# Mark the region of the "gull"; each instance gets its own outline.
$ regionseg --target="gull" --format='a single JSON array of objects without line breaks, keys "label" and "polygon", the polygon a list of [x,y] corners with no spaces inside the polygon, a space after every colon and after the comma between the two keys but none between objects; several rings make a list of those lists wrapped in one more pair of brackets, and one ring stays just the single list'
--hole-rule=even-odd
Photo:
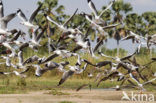
[{"label": "gull", "polygon": [[130,31],[130,35],[122,39],[123,40],[127,40],[132,39],[133,43],[136,42],[137,43],[141,43],[141,39],[143,39],[145,38],[141,36],[134,33],[135,32]]},{"label": "gull", "polygon": [[42,69],[39,65],[35,64],[36,65],[31,65],[36,68],[35,73],[36,76],[39,77],[45,72],[49,69]]},{"label": "gull", "polygon": [[29,45],[32,45],[41,46],[39,43],[40,40],[46,29],[47,28],[43,28],[41,32],[37,35],[38,31],[40,27],[38,28],[34,31],[32,35],[32,39],[30,41]]},{"label": "gull", "polygon": [[50,61],[51,62],[46,63],[45,66],[46,67],[50,70],[52,70],[56,68],[58,69],[56,70],[59,70],[61,72],[65,72],[65,71],[64,67],[70,63],[68,62],[64,62],[58,63]]},{"label": "gull", "polygon": [[43,61],[38,64],[42,64],[45,63],[59,56],[61,56],[63,58],[67,58],[73,56],[77,56],[77,54],[75,53],[73,53],[67,50],[63,50],[57,49],[53,52],[55,53],[53,54],[48,57]]},{"label": "gull", "polygon": [[0,72],[0,74],[7,75],[11,74],[15,74],[15,75],[23,78],[28,77],[24,74],[22,74],[26,72],[24,71],[20,72],[16,71],[12,71],[14,72]]},{"label": "gull", "polygon": [[100,14],[99,16],[98,13],[98,12],[94,4],[91,0],[87,0],[89,8],[91,9],[94,15],[95,21],[98,25],[99,23],[98,22],[104,21],[100,19],[102,18],[101,17],[105,11],[107,11],[113,4],[116,0],[112,1],[111,2],[106,8],[106,9],[103,10]]},{"label": "gull", "polygon": [[107,65],[111,65],[109,66],[112,67],[112,62],[110,61],[105,61],[99,62],[95,64],[93,64],[90,62],[84,59],[84,63],[85,62],[93,66],[100,68]]},{"label": "gull", "polygon": [[6,60],[6,62],[5,63],[7,67],[11,67],[11,66],[16,69],[18,69],[18,67],[12,63],[11,64],[11,60],[10,57],[6,56],[2,56],[0,57]]},{"label": "gull", "polygon": [[77,45],[81,46],[83,48],[88,48],[90,41],[89,43],[89,39],[87,39],[83,38],[81,34],[77,34],[74,39],[75,39]]},{"label": "gull", "polygon": [[120,24],[116,24],[105,26],[103,27],[95,23],[95,21],[93,21],[91,16],[83,12],[82,12],[79,14],[86,18],[86,20],[88,20],[91,24],[92,26],[96,27],[96,28],[99,32],[101,35],[106,36],[108,35],[107,31],[106,33],[104,29],[108,29],[113,28],[121,24],[119,23]]},{"label": "gull", "polygon": [[72,66],[68,66],[69,68],[69,70],[65,71],[62,76],[61,80],[60,80],[58,85],[56,86],[60,86],[62,84],[70,77],[74,74],[79,74],[83,72],[87,67],[88,64],[86,63],[81,70],[79,67],[79,65]]},{"label": "gull", "polygon": [[90,89],[91,92],[91,86],[93,85],[89,84],[84,84],[80,86],[75,90],[78,91],[79,91],[84,88],[88,86]]},{"label": "gull", "polygon": [[22,21],[20,24],[24,25],[29,28],[32,29],[34,29],[38,27],[39,26],[34,25],[33,22],[34,19],[38,13],[42,6],[42,5],[41,3],[35,11],[34,11],[29,19],[27,19],[25,15],[20,8],[19,10],[18,8],[17,13],[18,16]]},{"label": "gull", "polygon": [[36,76],[39,77],[43,75],[43,73],[48,72],[46,71],[52,70],[56,68],[59,68],[57,69],[61,72],[62,72],[66,71],[62,68],[65,68],[63,67],[69,64],[68,62],[63,63],[65,62],[63,62],[61,63],[49,62],[47,64],[46,63],[44,68],[42,68],[37,64],[36,64],[32,66],[36,68],[35,73]]},{"label": "gull", "polygon": [[23,63],[23,65],[27,64],[32,63],[39,60],[39,57],[35,55],[34,56],[27,58]]},{"label": "gull", "polygon": [[125,60],[130,58],[136,54],[136,51],[133,53],[124,57],[120,58],[118,56],[116,57],[108,56],[104,54],[100,51],[98,53],[102,56],[110,58],[114,60],[119,63]]},{"label": "gull", "polygon": [[69,22],[74,16],[78,10],[77,8],[76,10],[72,16],[63,24],[59,24],[56,22],[50,17],[45,14],[45,16],[47,19],[48,20],[57,26],[64,32],[69,32],[69,31],[74,34],[77,33],[81,33],[81,31],[76,28],[77,29],[70,28],[66,28],[66,27]]},{"label": "gull", "polygon": [[85,49],[88,49],[89,52],[93,58],[97,58],[94,53],[91,47],[91,43],[90,43],[89,39],[86,38],[86,36],[84,36],[81,34],[77,34],[77,35],[73,37],[73,38],[78,46],[79,47],[74,48],[73,52],[74,51],[75,51],[79,49],[83,49],[81,48]]},{"label": "gull", "polygon": [[[114,72],[103,78],[98,82],[97,86],[97,88],[102,81],[105,81],[113,77],[117,77],[118,75],[118,77],[123,78],[124,76],[124,75],[117,71]],[[121,80],[121,79],[120,78],[120,80]]]},{"label": "gull", "polygon": [[17,45],[16,41],[17,43],[17,40],[19,37],[24,35],[25,33],[23,31],[19,30],[16,35],[15,35],[8,41],[16,43]]},{"label": "gull", "polygon": [[7,48],[11,50],[12,53],[8,56],[10,57],[15,57],[16,56],[16,52],[14,48],[12,47],[11,46],[7,41],[5,42],[3,42],[2,45]]},{"label": "gull", "polygon": [[12,33],[11,32],[7,30],[7,26],[8,22],[12,20],[16,15],[16,13],[9,14],[9,15],[4,17],[4,12],[3,8],[4,10],[2,0],[0,0],[0,26],[1,24],[0,30],[0,34],[4,34],[11,35]]},{"label": "gull", "polygon": [[130,76],[137,84],[142,90],[146,90],[143,88],[143,84],[144,85],[148,84],[156,80],[156,78],[154,78],[148,81],[141,84],[133,75],[132,73],[129,74]]},{"label": "gull", "polygon": [[86,19],[87,20],[91,23],[91,25],[95,26],[97,28],[101,35],[107,36],[108,34],[108,33],[104,31],[103,27],[101,27],[101,26],[97,24],[93,21],[91,16],[83,12],[81,12],[80,15],[84,16]]},{"label": "gull", "polygon": [[[14,17],[15,19],[16,13],[12,13],[12,14],[7,15],[9,16],[4,17],[3,16],[0,20],[1,29],[0,30],[2,29],[3,30],[7,32],[9,32],[7,30],[7,26],[8,22],[12,20]],[[0,33],[1,33],[1,32],[0,31]]]},{"label": "gull", "polygon": [[10,57],[6,56],[2,56],[0,57],[6,60],[6,64],[5,62],[6,66],[10,67],[11,65],[11,61]]}]

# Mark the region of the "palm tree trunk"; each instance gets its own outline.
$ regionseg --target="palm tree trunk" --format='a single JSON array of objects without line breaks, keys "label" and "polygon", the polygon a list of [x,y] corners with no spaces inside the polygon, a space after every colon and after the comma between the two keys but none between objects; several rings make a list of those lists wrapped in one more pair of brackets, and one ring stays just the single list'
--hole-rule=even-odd
[{"label": "palm tree trunk", "polygon": [[117,57],[119,57],[119,52],[120,46],[119,45],[119,41],[117,41]]},{"label": "palm tree trunk", "polygon": [[152,58],[152,54],[153,50],[152,49],[152,45],[150,48],[150,58]]},{"label": "palm tree trunk", "polygon": [[48,51],[50,55],[51,49],[50,45],[51,43],[51,39],[52,38],[48,37]]}]

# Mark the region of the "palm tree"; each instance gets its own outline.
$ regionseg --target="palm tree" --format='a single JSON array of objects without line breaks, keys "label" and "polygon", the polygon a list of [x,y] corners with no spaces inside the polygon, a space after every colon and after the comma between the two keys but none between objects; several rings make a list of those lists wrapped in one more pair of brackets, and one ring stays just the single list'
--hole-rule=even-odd
[{"label": "palm tree", "polygon": [[47,27],[47,29],[45,33],[45,34],[48,38],[48,48],[49,54],[51,50],[50,45],[52,40],[50,39],[53,38],[55,40],[57,40],[59,36],[59,32],[58,31],[60,30],[56,29],[54,31],[54,28],[58,28],[56,26],[50,23],[49,22],[44,16],[44,14],[46,14],[50,16],[55,20],[60,22],[64,22],[62,21],[65,20],[68,16],[64,14],[64,11],[63,10],[65,9],[63,5],[59,5],[58,7],[58,0],[44,0],[43,2],[39,1],[38,4],[44,3],[43,4],[43,6],[41,10],[41,13],[38,14],[36,18],[36,23],[41,26],[41,28]]},{"label": "palm tree", "polygon": [[[112,12],[114,15],[113,19],[113,23],[123,23],[123,21],[124,15],[131,11],[132,11],[132,7],[130,3],[126,3],[122,0],[119,0],[115,2],[112,6]],[[112,32],[115,40],[117,40],[117,56],[119,56],[119,47],[120,49],[119,45],[119,41],[123,35],[124,37],[126,32],[126,28],[124,24],[122,25],[117,27],[115,31],[114,29],[114,32]],[[125,31],[124,30],[125,33],[123,33],[123,31],[124,29]]]}]

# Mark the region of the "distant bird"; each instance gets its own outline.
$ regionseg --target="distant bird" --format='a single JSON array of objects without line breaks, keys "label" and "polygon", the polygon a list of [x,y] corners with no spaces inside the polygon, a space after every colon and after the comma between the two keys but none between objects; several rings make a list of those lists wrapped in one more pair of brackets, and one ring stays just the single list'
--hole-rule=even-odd
[{"label": "distant bird", "polygon": [[133,75],[131,72],[130,74],[129,74],[132,79],[136,82],[140,89],[141,88],[143,90],[145,90],[143,86],[152,82],[156,80],[156,78],[154,78],[148,81],[141,84]]},{"label": "distant bird", "polygon": [[23,78],[28,77],[24,74],[22,74],[26,72],[21,71],[23,72],[12,71],[14,72],[0,72],[0,74],[6,75],[15,74],[15,75]]},{"label": "distant bird", "polygon": [[[15,35],[8,41],[12,42],[16,42],[17,40],[20,36],[24,36],[25,33],[21,30],[19,30],[16,35]],[[18,42],[19,42],[19,41],[18,40]]]},{"label": "distant bird", "polygon": [[12,53],[8,56],[10,57],[14,57],[17,56],[16,51],[9,43],[10,42],[5,41],[7,42],[3,42],[2,45],[10,50],[11,50]]},{"label": "distant bird", "polygon": [[6,63],[5,63],[7,67],[10,67],[11,65],[11,61],[10,57],[6,56],[2,56],[0,57],[6,60]]},{"label": "distant bird", "polygon": [[31,65],[36,68],[35,73],[36,76],[39,77],[45,72],[49,70],[48,68],[44,68],[42,69],[39,65],[35,64],[36,65]]},{"label": "distant bird", "polygon": [[102,56],[110,58],[114,60],[119,63],[125,60],[129,59],[136,54],[136,51],[133,53],[127,56],[121,58],[117,57],[114,57],[108,56],[104,54],[100,51],[98,53]]},{"label": "distant bird", "polygon": [[84,84],[80,86],[76,89],[77,92],[84,88],[88,86],[90,89],[91,92],[91,84]]},{"label": "distant bird", "polygon": [[10,34],[12,34],[7,28],[7,26],[8,22],[12,20],[16,15],[16,13],[9,14],[9,15],[4,17],[4,9],[3,5],[2,0],[0,0],[0,34],[12,35]]},{"label": "distant bird", "polygon": [[89,8],[91,9],[94,14],[94,17],[96,24],[101,24],[101,22],[104,23],[104,22],[101,18],[101,17],[105,11],[107,11],[113,4],[116,0],[112,1],[106,8],[106,9],[103,10],[100,14],[99,16],[98,13],[98,12],[93,2],[91,1],[93,0],[87,0]]},{"label": "distant bird", "polygon": [[[32,37],[30,41],[29,46],[33,45],[32,46],[32,47],[35,46],[41,46],[39,42],[40,42],[40,40],[44,33],[46,29],[46,27],[42,29],[41,32],[37,31],[41,28],[38,28],[33,32]],[[37,36],[37,32],[39,32],[39,34]]]},{"label": "distant bird", "polygon": [[64,72],[60,81],[59,80],[59,84],[56,86],[59,86],[63,84],[67,79],[75,73],[75,74],[79,74],[83,72],[87,67],[87,62],[83,67],[81,70],[78,65],[78,67],[76,66],[69,66],[69,70]]},{"label": "distant bird", "polygon": [[23,66],[24,65],[31,63],[32,63],[39,60],[39,57],[35,55],[33,56],[28,58],[23,62]]},{"label": "distant bird", "polygon": [[50,70],[52,70],[56,68],[59,68],[57,69],[61,72],[62,72],[66,71],[64,70],[64,66],[68,65],[70,63],[68,62],[57,63],[53,62],[49,62],[45,64],[44,68],[41,68],[40,65],[36,64],[32,66],[36,68],[35,73],[36,76],[39,77],[41,76],[46,72]]},{"label": "distant bird", "polygon": [[114,77],[118,77],[123,78],[124,76],[124,75],[117,71],[113,72],[107,76],[103,78],[98,82],[97,86],[98,88],[99,84],[103,81],[107,81],[106,80],[111,78]]},{"label": "distant bird", "polygon": [[41,3],[35,11],[34,11],[29,19],[27,19],[25,15],[20,8],[19,10],[18,8],[17,13],[18,16],[22,21],[20,24],[24,25],[30,29],[34,29],[38,27],[38,26],[33,24],[33,22],[36,16],[40,10],[42,6],[42,5]]},{"label": "distant bird", "polygon": [[93,64],[85,59],[84,58],[84,62],[88,63],[90,65],[100,68],[107,65],[111,65],[109,66],[112,67],[112,62],[110,61],[105,61],[99,62],[95,64]]},{"label": "distant bird", "polygon": [[66,27],[69,22],[70,20],[71,22],[71,20],[75,15],[77,13],[78,9],[76,9],[76,10],[72,16],[70,16],[70,18],[63,24],[59,24],[56,22],[50,17],[45,14],[45,16],[47,19],[48,20],[57,26],[64,32],[70,32],[74,34],[78,33],[82,33],[81,32],[80,30],[76,28],[77,29],[69,28]]},{"label": "distant bird", "polygon": [[8,22],[12,20],[16,15],[16,13],[11,13],[13,14],[9,14],[8,16],[0,18],[1,23],[0,21],[0,23],[2,31],[3,30],[7,32],[8,30],[7,31],[7,26]]}]

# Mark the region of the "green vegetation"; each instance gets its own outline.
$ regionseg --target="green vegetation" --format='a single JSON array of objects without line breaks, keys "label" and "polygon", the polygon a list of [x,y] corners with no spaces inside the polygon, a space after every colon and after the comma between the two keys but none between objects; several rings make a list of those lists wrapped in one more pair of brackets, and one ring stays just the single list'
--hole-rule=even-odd
[{"label": "green vegetation", "polygon": [[58,103],[74,103],[76,102],[66,101],[62,101],[60,102]]}]

